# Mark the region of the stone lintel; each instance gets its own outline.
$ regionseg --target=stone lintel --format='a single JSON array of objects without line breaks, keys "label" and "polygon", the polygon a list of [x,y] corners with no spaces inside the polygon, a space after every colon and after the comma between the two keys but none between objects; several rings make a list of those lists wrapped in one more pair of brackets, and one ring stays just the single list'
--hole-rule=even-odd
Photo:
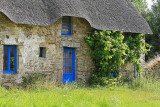
[{"label": "stone lintel", "polygon": [[66,41],[61,41],[61,45],[64,47],[79,48],[80,47],[80,43],[74,43]]},{"label": "stone lintel", "polygon": [[12,45],[23,46],[24,43],[23,42],[17,43],[11,43],[13,44],[9,43],[5,43],[2,41],[0,41],[0,45]]}]

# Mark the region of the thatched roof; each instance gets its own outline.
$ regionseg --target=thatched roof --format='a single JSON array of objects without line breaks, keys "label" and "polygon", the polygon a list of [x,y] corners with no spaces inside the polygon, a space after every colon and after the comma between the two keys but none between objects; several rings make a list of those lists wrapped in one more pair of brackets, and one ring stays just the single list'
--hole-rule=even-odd
[{"label": "thatched roof", "polygon": [[34,25],[47,26],[52,24],[56,21],[63,16],[68,16],[81,17],[87,20],[90,24],[93,27],[100,30],[107,30],[120,31],[136,33],[152,34],[152,32],[149,26],[142,16],[141,16],[133,6],[132,3],[127,0],[0,0],[0,11],[2,12],[9,18],[16,23],[23,24],[29,24]]}]

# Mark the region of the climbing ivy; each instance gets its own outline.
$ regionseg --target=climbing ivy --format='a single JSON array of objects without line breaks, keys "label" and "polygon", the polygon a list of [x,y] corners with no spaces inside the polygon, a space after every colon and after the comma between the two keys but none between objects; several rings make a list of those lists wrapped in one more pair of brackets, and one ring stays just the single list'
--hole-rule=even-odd
[{"label": "climbing ivy", "polygon": [[126,57],[126,50],[128,49],[127,44],[123,42],[124,38],[124,37],[121,32],[102,31],[101,31],[95,31],[92,36],[86,36],[85,39],[86,43],[90,46],[91,49],[90,52],[92,56],[93,61],[96,67],[98,72],[100,72],[100,75],[103,76],[107,76],[111,74],[112,72],[117,71],[119,70],[122,64],[124,64]]},{"label": "climbing ivy", "polygon": [[145,42],[145,38],[144,34],[130,34],[126,35],[126,36],[124,40],[124,42],[126,42],[129,49],[127,51],[127,53],[126,51],[128,57],[126,61],[129,61],[130,63],[134,63],[136,68],[136,71],[140,72],[141,70],[142,72],[141,62],[140,57],[141,59],[142,55],[147,54],[151,47],[148,43]]},{"label": "climbing ivy", "polygon": [[145,43],[144,39],[144,35],[140,34],[131,35],[124,38],[124,36],[122,32],[108,31],[95,31],[90,35],[92,36],[87,36],[85,37],[85,41],[90,47],[89,53],[90,52],[94,63],[96,68],[97,68],[94,73],[94,77],[95,75],[98,77],[104,77],[111,76],[115,71],[118,76],[118,72],[121,68],[121,65],[128,61],[131,63],[135,63],[137,66],[137,70],[139,71],[141,70],[140,63],[140,58],[142,54],[146,54],[149,51],[150,47],[149,45]]}]

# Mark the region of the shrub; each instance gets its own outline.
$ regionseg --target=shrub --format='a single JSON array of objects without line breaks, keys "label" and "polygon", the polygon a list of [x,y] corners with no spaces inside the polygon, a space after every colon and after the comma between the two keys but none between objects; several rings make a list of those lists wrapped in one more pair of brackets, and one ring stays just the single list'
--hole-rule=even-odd
[{"label": "shrub", "polygon": [[137,90],[137,89],[149,91],[160,91],[160,83],[158,79],[156,78],[136,78],[138,79],[134,79],[128,84],[130,85],[128,85],[130,89]]},{"label": "shrub", "polygon": [[139,89],[142,88],[140,89],[144,88],[145,81],[139,78],[135,79],[133,79],[129,84],[129,88],[136,90],[134,89]]},{"label": "shrub", "polygon": [[88,81],[89,85],[104,85],[105,84],[102,78],[101,78],[97,75],[99,74],[93,73],[90,77]]},{"label": "shrub", "polygon": [[46,76],[45,74],[37,73],[30,73],[32,74],[28,74],[28,76],[22,77],[22,81],[23,80],[21,84],[23,88],[30,88],[38,82],[42,82]]},{"label": "shrub", "polygon": [[124,43],[125,41],[128,47],[128,50],[126,50],[127,57],[126,61],[131,62],[129,63],[134,63],[136,67],[136,68],[135,70],[139,72],[143,71],[142,70],[141,61],[140,59],[143,54],[147,54],[150,50],[151,46],[147,43],[146,43],[144,39],[145,39],[145,35],[141,34],[130,34],[126,36],[124,40]]},{"label": "shrub", "polygon": [[97,71],[98,76],[102,76],[101,77],[110,75],[115,71],[119,71],[121,67],[122,64],[124,64],[126,57],[126,51],[128,48],[126,44],[123,40],[124,40],[124,35],[123,37],[122,32],[118,32],[104,31],[95,31],[92,36],[86,36],[85,39],[86,43],[90,46],[91,50],[90,51],[93,61],[96,67],[98,72]]},{"label": "shrub", "polygon": [[139,71],[140,72],[142,70],[140,64],[141,66],[141,63],[140,58],[142,54],[146,54],[150,49],[150,45],[147,44],[144,40],[144,35],[142,34],[132,34],[128,35],[125,39],[122,32],[106,31],[96,31],[90,36],[86,36],[85,38],[85,42],[90,46],[90,50],[89,51],[92,57],[92,59],[96,68],[96,70],[91,76],[89,82],[91,84],[103,85],[104,84],[103,77],[111,78],[113,73],[115,72],[117,77],[121,68],[121,65],[125,63],[126,62],[134,63],[135,67],[135,71]]}]

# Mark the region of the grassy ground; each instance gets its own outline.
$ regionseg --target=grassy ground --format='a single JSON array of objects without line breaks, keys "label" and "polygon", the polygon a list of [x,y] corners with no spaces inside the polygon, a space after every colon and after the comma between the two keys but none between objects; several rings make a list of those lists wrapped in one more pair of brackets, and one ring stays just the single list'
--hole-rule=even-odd
[{"label": "grassy ground", "polygon": [[139,90],[133,90],[126,88],[116,88],[112,90],[111,90],[107,88],[75,88],[67,87],[67,86],[63,88],[54,87],[50,88],[40,88],[29,90],[15,89],[7,90],[3,88],[0,88],[0,107],[116,107],[114,106],[123,107],[160,107],[160,91],[155,89],[156,90],[143,90],[137,89]]}]

